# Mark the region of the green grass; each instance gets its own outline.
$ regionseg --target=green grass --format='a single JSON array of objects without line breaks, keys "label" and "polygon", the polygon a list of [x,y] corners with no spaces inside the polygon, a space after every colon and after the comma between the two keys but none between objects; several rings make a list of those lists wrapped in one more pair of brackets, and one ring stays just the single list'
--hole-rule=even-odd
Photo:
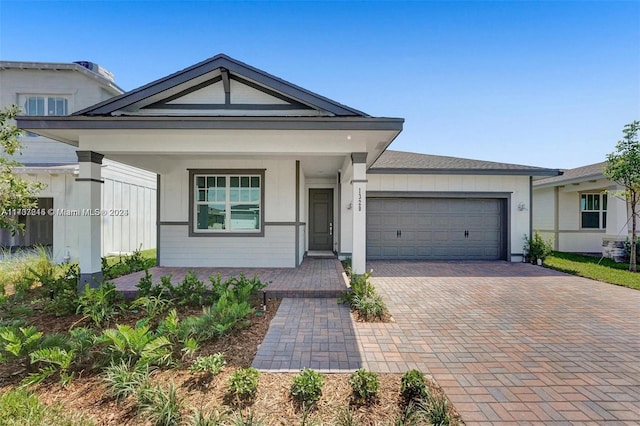
[{"label": "green grass", "polygon": [[[154,247],[153,249],[149,249],[140,251],[141,254],[144,259],[151,259],[155,260],[157,255],[157,251]],[[117,256],[110,256],[106,258],[107,260],[108,265],[111,266],[117,263],[123,258],[128,257],[126,256],[119,256],[115,255]]]},{"label": "green grass", "polygon": [[36,395],[30,393],[23,389],[17,389],[0,393],[0,424],[8,426],[47,426],[51,425],[62,426],[78,426],[93,425],[94,423],[77,417],[68,415],[61,407],[50,407],[45,405],[40,402]]},{"label": "green grass", "polygon": [[628,270],[629,265],[624,263],[617,263],[610,259],[603,259],[571,253],[557,252],[553,252],[550,256],[546,258],[544,264],[549,268],[575,275],[600,281],[630,288],[640,290],[640,273],[633,273]]}]

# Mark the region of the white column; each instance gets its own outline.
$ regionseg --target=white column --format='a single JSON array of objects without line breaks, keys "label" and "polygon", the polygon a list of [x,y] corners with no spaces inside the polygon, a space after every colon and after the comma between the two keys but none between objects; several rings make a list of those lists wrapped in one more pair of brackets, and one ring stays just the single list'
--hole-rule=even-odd
[{"label": "white column", "polygon": [[353,190],[352,195],[352,213],[353,217],[352,228],[352,269],[354,274],[362,274],[366,272],[366,185],[367,181],[366,176],[366,159],[367,153],[352,153],[353,176],[351,181]]},{"label": "white column", "polygon": [[607,201],[607,219],[606,236],[608,237],[617,238],[624,241],[627,238],[631,228],[631,222],[629,219],[629,214],[626,201],[622,195],[615,196],[614,193],[623,191],[623,187],[616,187],[615,189],[611,188],[610,189],[612,193],[608,194]]},{"label": "white column", "polygon": [[87,283],[92,287],[97,287],[102,280],[101,261],[101,192],[103,181],[101,177],[101,171],[103,155],[92,151],[77,151],[79,166],[79,176],[76,180],[78,195],[78,203],[77,208],[80,214],[76,217],[78,231],[80,278],[78,285],[81,292]]}]

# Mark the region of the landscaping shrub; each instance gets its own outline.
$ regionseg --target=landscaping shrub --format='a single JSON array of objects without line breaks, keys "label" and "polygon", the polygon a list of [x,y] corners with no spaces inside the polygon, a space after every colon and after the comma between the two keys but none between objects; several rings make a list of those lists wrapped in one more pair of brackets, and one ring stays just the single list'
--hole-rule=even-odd
[{"label": "landscaping shrub", "polygon": [[220,373],[225,366],[226,362],[222,353],[217,353],[212,355],[201,357],[196,358],[193,362],[189,369],[190,373],[200,372],[206,373],[209,375],[214,376]]},{"label": "landscaping shrub", "polygon": [[34,326],[27,327],[0,327],[0,362],[6,362],[15,360],[25,362],[31,352],[39,348],[43,334],[37,330]]},{"label": "landscaping shrub", "polygon": [[123,309],[123,299],[122,294],[117,291],[115,285],[109,282],[102,282],[98,288],[90,288],[89,284],[85,284],[85,289],[83,294],[79,296],[77,312],[82,314],[92,320],[96,326],[100,327],[113,318],[118,313]]},{"label": "landscaping shrub", "polygon": [[137,249],[130,256],[120,256],[117,261],[114,262],[112,258],[101,257],[101,267],[104,279],[109,280],[125,275],[144,270],[155,265],[156,261],[154,258],[145,258],[141,250]]},{"label": "landscaping shrub", "polygon": [[167,311],[171,304],[168,300],[156,296],[152,296],[143,296],[136,298],[129,306],[131,310],[140,309],[144,311],[149,319],[152,319],[161,314]]},{"label": "landscaping shrub", "polygon": [[51,407],[41,403],[36,395],[32,394],[23,388],[17,388],[12,390],[8,390],[0,393],[0,423],[4,426],[48,426],[52,425],[61,426],[85,426],[92,425],[92,422],[68,415],[66,411],[57,406]]},{"label": "landscaping shrub", "polygon": [[353,307],[362,317],[366,321],[378,319],[382,319],[386,311],[386,306],[381,297],[377,293],[360,296],[355,296],[353,299]]},{"label": "landscaping shrub", "polygon": [[349,380],[356,402],[361,403],[370,403],[376,398],[379,387],[379,380],[377,374],[369,372],[364,369],[359,369],[351,375]]},{"label": "landscaping shrub", "polygon": [[551,240],[545,241],[541,235],[538,231],[534,231],[534,234],[532,238],[528,238],[525,234],[524,238],[525,242],[523,249],[525,255],[529,262],[535,264],[538,258],[543,261],[550,255],[553,249],[553,245]]},{"label": "landscaping shrub", "polygon": [[415,401],[425,398],[428,394],[426,382],[424,375],[420,371],[413,369],[406,372],[401,379],[401,394],[406,402]]},{"label": "landscaping shrub", "polygon": [[149,381],[149,372],[147,366],[140,364],[132,367],[122,361],[118,363],[113,363],[104,369],[104,374],[103,379],[107,387],[108,394],[120,401],[136,393],[138,389]]},{"label": "landscaping shrub", "polygon": [[64,386],[68,385],[74,377],[74,373],[69,371],[75,359],[75,352],[73,349],[69,350],[58,346],[42,348],[30,353],[31,365],[37,364],[41,365],[38,371],[30,374],[23,382],[27,385],[33,385],[39,383],[45,379],[57,373],[59,374],[60,383]]},{"label": "landscaping shrub", "polygon": [[311,369],[305,368],[298,375],[294,376],[292,386],[290,390],[290,393],[293,398],[304,406],[311,405],[318,401],[322,394],[322,388],[324,384],[323,376],[319,373]]},{"label": "landscaping shrub", "polygon": [[235,371],[230,377],[230,381],[229,392],[234,395],[237,401],[240,401],[250,399],[254,397],[257,390],[259,379],[259,371],[252,367],[242,368]]},{"label": "landscaping shrub", "polygon": [[148,366],[169,366],[172,362],[173,345],[167,336],[154,334],[147,326],[139,326],[134,328],[128,325],[116,325],[116,329],[106,329],[96,340],[97,343],[103,346],[103,352],[108,362],[113,363],[122,362],[129,366],[133,366],[138,363]]},{"label": "landscaping shrub", "polygon": [[159,386],[145,389],[145,394],[139,405],[139,411],[153,424],[159,426],[170,426],[179,425],[181,420],[181,414],[182,406],[178,399],[176,389],[174,384],[171,382],[166,390]]}]

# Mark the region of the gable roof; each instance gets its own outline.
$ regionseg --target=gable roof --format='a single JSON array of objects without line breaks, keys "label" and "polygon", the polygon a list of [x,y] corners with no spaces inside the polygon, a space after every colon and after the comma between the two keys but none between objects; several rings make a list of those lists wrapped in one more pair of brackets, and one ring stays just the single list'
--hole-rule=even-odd
[{"label": "gable roof", "polygon": [[223,81],[225,85],[225,93],[229,88],[229,79],[237,80],[256,89],[304,108],[319,110],[330,116],[359,117],[370,117],[365,113],[317,94],[232,58],[223,54],[219,54],[211,58],[118,96],[72,114],[78,116],[95,116],[126,115],[126,109],[136,104],[140,108],[152,106],[161,106],[175,100],[177,96],[189,94],[208,85]]},{"label": "gable roof", "polygon": [[551,186],[555,186],[593,179],[600,179],[604,178],[603,171],[606,162],[602,162],[571,169],[563,170],[563,175],[541,179],[534,181],[534,187]]},{"label": "gable roof", "polygon": [[379,158],[367,172],[374,174],[462,174],[505,175],[550,176],[555,176],[559,174],[560,170],[529,166],[452,157],[387,150]]}]

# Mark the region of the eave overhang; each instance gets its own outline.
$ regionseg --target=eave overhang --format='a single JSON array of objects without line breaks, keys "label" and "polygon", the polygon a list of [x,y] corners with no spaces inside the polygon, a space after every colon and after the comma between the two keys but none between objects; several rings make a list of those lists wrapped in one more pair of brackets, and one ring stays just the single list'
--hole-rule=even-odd
[{"label": "eave overhang", "polygon": [[433,175],[495,175],[518,176],[543,176],[547,177],[560,175],[562,171],[555,169],[546,169],[542,168],[536,169],[473,169],[467,168],[463,169],[449,168],[422,169],[412,168],[376,168],[374,167],[369,169],[368,174],[410,174]]}]

